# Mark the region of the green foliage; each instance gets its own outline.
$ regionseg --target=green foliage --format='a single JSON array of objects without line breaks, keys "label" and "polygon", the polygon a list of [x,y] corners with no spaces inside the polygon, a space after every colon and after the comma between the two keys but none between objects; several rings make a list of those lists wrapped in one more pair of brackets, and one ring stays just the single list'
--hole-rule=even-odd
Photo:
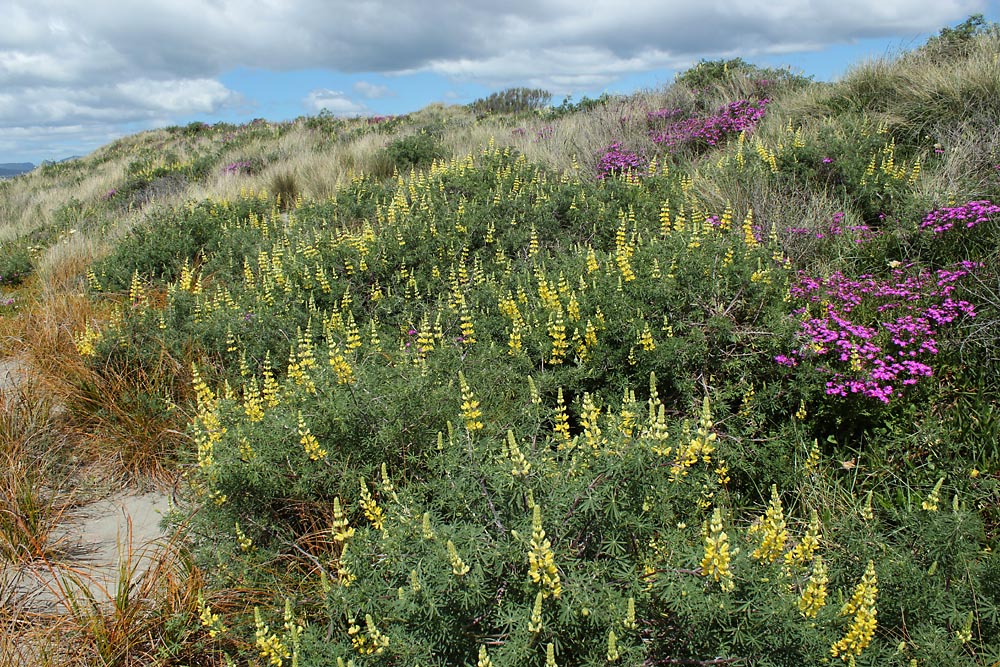
[{"label": "green foliage", "polygon": [[384,155],[400,173],[408,172],[413,168],[420,168],[429,166],[435,160],[445,157],[444,149],[438,138],[431,133],[425,131],[392,140],[384,150]]},{"label": "green foliage", "polygon": [[0,285],[17,285],[24,281],[33,271],[33,264],[30,251],[22,244],[7,242],[0,245]]},{"label": "green foliage", "polygon": [[987,22],[982,14],[972,14],[964,21],[954,27],[943,27],[937,35],[932,37],[918,51],[936,60],[955,59],[967,56],[974,44],[977,37],[996,32],[998,24]]},{"label": "green foliage", "polygon": [[550,92],[540,89],[534,89],[523,87],[515,87],[492,93],[484,98],[478,99],[469,105],[470,109],[480,115],[491,114],[509,114],[536,111],[542,109],[548,105],[552,96]]},{"label": "green foliage", "polygon": [[253,253],[255,241],[246,234],[231,233],[228,227],[237,221],[271,213],[271,203],[253,198],[246,198],[232,204],[207,202],[194,203],[175,210],[164,209],[154,212],[144,223],[133,227],[117,245],[109,256],[95,265],[93,272],[101,289],[105,291],[121,291],[128,288],[134,275],[144,282],[152,280],[169,281],[178,279],[183,265],[196,266],[209,258],[207,271],[226,271],[230,276],[239,274],[244,258]]},{"label": "green foliage", "polygon": [[811,81],[811,77],[801,76],[783,68],[763,68],[739,58],[730,59],[701,60],[693,67],[677,75],[676,83],[694,89],[703,90],[726,84],[736,79],[753,79],[765,87],[777,85],[793,89],[808,85]]},{"label": "green foliage", "polygon": [[551,107],[545,112],[545,117],[550,120],[577,113],[590,111],[601,108],[618,98],[607,93],[603,93],[596,98],[591,98],[585,95],[575,102],[569,96],[565,97],[559,105]]}]

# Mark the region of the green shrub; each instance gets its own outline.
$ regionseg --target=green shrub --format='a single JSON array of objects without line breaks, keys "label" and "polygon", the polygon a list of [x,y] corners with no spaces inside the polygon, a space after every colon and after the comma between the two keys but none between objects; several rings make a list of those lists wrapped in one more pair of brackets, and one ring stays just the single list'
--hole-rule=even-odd
[{"label": "green shrub", "polygon": [[408,172],[412,168],[419,168],[428,166],[435,160],[445,157],[444,149],[437,137],[430,133],[422,131],[419,133],[396,139],[390,142],[384,150],[386,156],[400,173]]},{"label": "green shrub", "polygon": [[550,92],[540,89],[534,89],[522,87],[518,87],[492,93],[484,98],[478,99],[469,105],[470,109],[478,115],[492,114],[529,112],[542,109],[548,105],[552,96]]},{"label": "green shrub", "polygon": [[0,285],[17,285],[24,281],[33,271],[32,257],[29,249],[20,244],[9,242],[0,245]]}]

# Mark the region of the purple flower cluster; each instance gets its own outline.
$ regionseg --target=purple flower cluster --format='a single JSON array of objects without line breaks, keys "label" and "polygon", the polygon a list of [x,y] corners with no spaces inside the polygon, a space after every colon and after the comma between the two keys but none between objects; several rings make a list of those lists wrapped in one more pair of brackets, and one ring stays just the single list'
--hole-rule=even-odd
[{"label": "purple flower cluster", "polygon": [[852,280],[838,272],[820,281],[800,271],[797,281],[790,289],[790,296],[806,304],[793,312],[800,319],[802,345],[788,355],[777,355],[775,362],[793,368],[805,358],[822,359],[827,365],[820,368],[832,376],[826,384],[826,394],[841,396],[857,394],[888,403],[898,387],[916,384],[920,378],[933,376],[933,370],[924,360],[938,353],[937,337],[939,328],[961,317],[976,317],[975,307],[967,301],[954,299],[952,294],[960,280],[982,266],[974,262],[963,262],[948,269],[907,273],[910,266],[895,269],[890,280],[880,280],[868,274]]},{"label": "purple flower cluster", "polygon": [[105,193],[102,197],[103,201],[108,201],[112,199],[117,193],[117,189],[113,188]]},{"label": "purple flower cluster", "polygon": [[677,116],[681,115],[684,112],[679,108],[665,108],[648,112],[647,113],[647,121],[651,127],[659,127],[664,121],[672,119]]},{"label": "purple flower cluster", "polygon": [[[15,297],[0,297],[0,306],[6,307],[11,306],[15,303]],[[2,276],[0,276],[0,281],[2,281]]]},{"label": "purple flower cluster", "polygon": [[597,170],[599,179],[602,180],[610,176],[622,174],[628,171],[641,169],[644,165],[640,157],[635,153],[622,148],[622,145],[618,142],[614,142],[607,147],[598,164]]},{"label": "purple flower cluster", "polygon": [[865,224],[843,226],[843,221],[846,214],[839,212],[833,215],[832,220],[826,230],[813,230],[802,227],[786,227],[785,231],[790,234],[798,236],[813,236],[817,239],[850,235],[854,243],[862,244],[872,240],[878,234]]},{"label": "purple flower cluster", "polygon": [[554,135],[555,129],[552,125],[546,125],[537,130],[535,138],[533,140],[534,144],[552,137]]},{"label": "purple flower cluster", "polygon": [[393,115],[376,115],[367,118],[367,125],[375,125],[392,120],[397,117]]},{"label": "purple flower cluster", "polygon": [[[649,132],[652,141],[670,148],[690,143],[698,142],[713,146],[718,145],[729,135],[753,129],[764,115],[765,109],[770,100],[765,98],[755,102],[740,100],[720,107],[715,114],[704,118],[695,117],[672,122],[662,129],[654,129]],[[663,110],[646,115],[652,120],[652,114],[664,112],[664,118],[672,117],[673,110]]]},{"label": "purple flower cluster", "polygon": [[246,160],[242,161],[236,161],[225,166],[222,171],[224,175],[239,175],[252,173],[251,172],[253,168],[252,162]]},{"label": "purple flower cluster", "polygon": [[957,224],[963,225],[967,228],[972,228],[982,223],[989,221],[993,215],[1000,212],[1000,206],[994,204],[988,200],[977,200],[968,202],[961,206],[936,209],[926,215],[920,226],[924,230],[929,229],[936,234],[944,233]]}]

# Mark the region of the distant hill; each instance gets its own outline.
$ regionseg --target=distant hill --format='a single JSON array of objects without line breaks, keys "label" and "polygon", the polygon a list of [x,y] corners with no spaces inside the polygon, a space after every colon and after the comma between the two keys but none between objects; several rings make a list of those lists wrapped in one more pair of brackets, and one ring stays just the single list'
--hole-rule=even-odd
[{"label": "distant hill", "polygon": [[32,171],[35,167],[33,163],[0,163],[0,178],[12,177],[24,173]]}]

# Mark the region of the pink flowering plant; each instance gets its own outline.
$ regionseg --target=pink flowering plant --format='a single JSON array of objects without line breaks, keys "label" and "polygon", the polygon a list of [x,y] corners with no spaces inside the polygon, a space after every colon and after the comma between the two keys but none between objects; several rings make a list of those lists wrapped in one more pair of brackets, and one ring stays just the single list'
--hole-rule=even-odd
[{"label": "pink flowering plant", "polygon": [[865,274],[853,279],[838,271],[824,278],[816,278],[800,271],[790,289],[790,296],[801,305],[792,314],[800,320],[799,345],[788,354],[775,357],[777,363],[793,368],[808,361],[829,378],[825,384],[825,393],[832,396],[860,395],[887,404],[905,388],[934,375],[933,360],[939,352],[938,339],[943,329],[963,319],[976,317],[975,305],[956,297],[955,293],[963,280],[982,268],[981,264],[967,261],[938,271],[918,270],[912,265],[896,267],[887,279]]},{"label": "pink flowering plant", "polygon": [[599,160],[597,168],[597,175],[599,180],[603,180],[609,177],[623,174],[629,171],[641,170],[645,164],[638,154],[627,149],[619,142],[614,142],[607,147]]},{"label": "pink flowering plant", "polygon": [[963,205],[936,209],[928,213],[921,223],[920,228],[931,232],[936,235],[941,235],[947,233],[954,228],[960,228],[971,229],[1000,217],[1000,207],[988,200],[970,201]]},{"label": "pink flowering plant", "polygon": [[[729,137],[754,128],[763,117],[770,99],[764,98],[757,101],[740,100],[719,107],[714,114],[706,117],[694,117],[672,121],[678,114],[676,109],[664,109],[647,114],[647,121],[655,126],[648,132],[651,140],[669,150],[687,147],[713,147],[721,144]],[[656,120],[671,120],[665,127],[659,127]]]}]

